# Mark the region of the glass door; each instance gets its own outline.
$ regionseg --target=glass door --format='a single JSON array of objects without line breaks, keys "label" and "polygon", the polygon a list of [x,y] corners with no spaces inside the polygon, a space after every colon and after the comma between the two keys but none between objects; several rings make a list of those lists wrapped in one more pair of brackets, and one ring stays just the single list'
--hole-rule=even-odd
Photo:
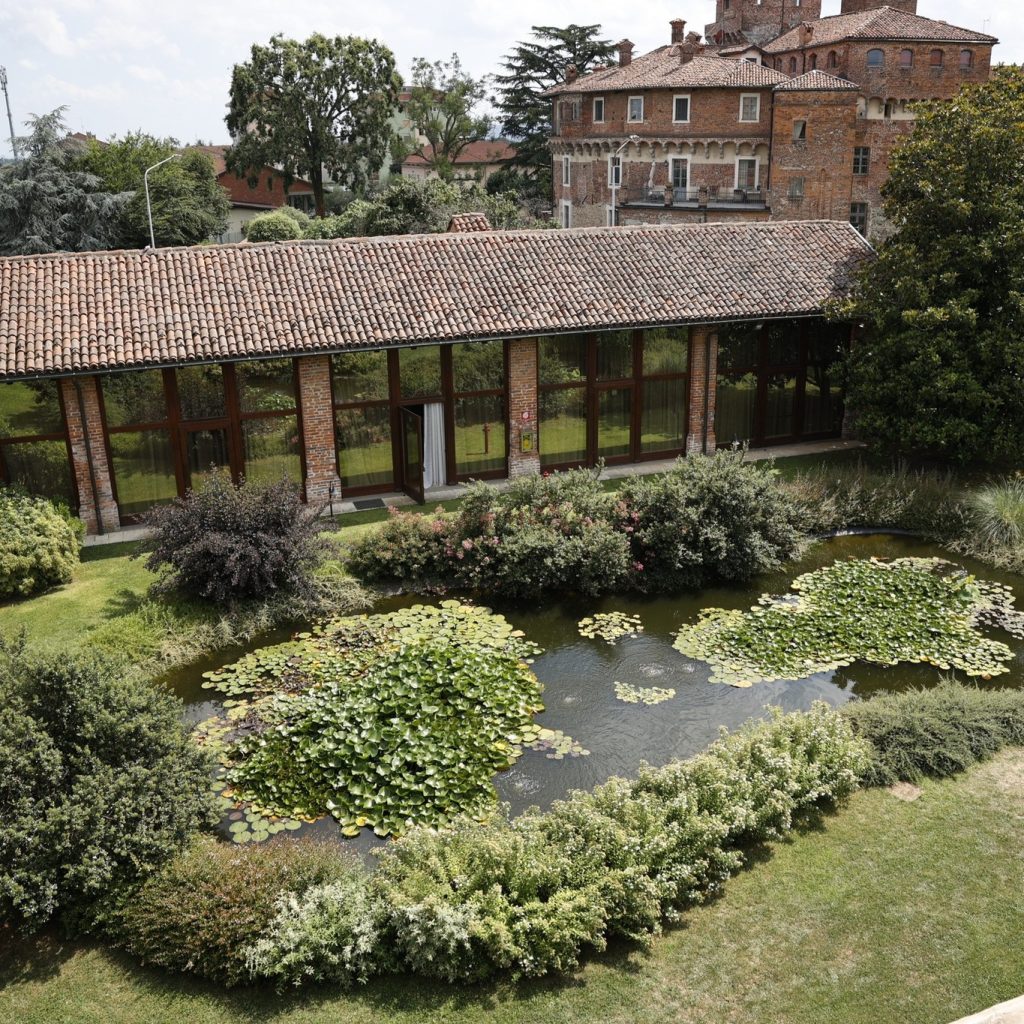
[{"label": "glass door", "polygon": [[424,417],[412,407],[402,407],[400,410],[402,455],[401,466],[402,477],[401,482],[402,489],[419,504],[423,504],[425,500],[424,485]]}]

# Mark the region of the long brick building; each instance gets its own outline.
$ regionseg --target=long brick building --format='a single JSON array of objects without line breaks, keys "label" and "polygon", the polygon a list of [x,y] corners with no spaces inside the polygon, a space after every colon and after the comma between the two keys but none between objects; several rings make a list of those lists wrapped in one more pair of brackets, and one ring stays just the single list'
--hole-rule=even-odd
[{"label": "long brick building", "polygon": [[840,15],[820,18],[821,0],[716,0],[716,20],[705,27],[706,41],[679,19],[671,22],[668,44],[635,58],[630,40],[618,43],[618,63],[579,77],[571,67],[564,82],[548,91],[554,106],[552,148],[556,215],[563,226],[710,221],[848,219],[864,234],[885,235],[880,196],[893,147],[913,129],[915,102],[950,100],[964,84],[988,79],[995,37],[918,15],[917,0],[890,0],[888,7],[869,0],[843,0]]}]

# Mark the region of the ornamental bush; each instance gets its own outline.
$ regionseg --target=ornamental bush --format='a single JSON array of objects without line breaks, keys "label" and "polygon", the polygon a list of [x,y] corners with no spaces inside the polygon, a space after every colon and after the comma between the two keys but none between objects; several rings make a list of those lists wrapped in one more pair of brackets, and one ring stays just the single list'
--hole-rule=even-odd
[{"label": "ornamental bush", "polygon": [[33,661],[17,650],[0,650],[0,918],[30,931],[62,913],[87,925],[95,903],[112,889],[152,872],[188,842],[197,828],[212,821],[208,758],[192,743],[182,723],[180,700],[146,684],[129,683],[97,662],[62,656]]},{"label": "ornamental bush", "polygon": [[[249,978],[247,946],[276,920],[280,903],[300,898],[311,887],[345,882],[362,876],[362,869],[333,844],[302,840],[239,847],[207,838],[195,843],[138,887],[124,893],[110,914],[105,928],[115,942],[145,963],[171,970],[195,973],[230,985]],[[281,943],[278,955],[260,960],[261,970],[271,977],[276,965],[297,954],[286,950],[287,934],[279,927],[270,932]],[[342,889],[328,888],[341,897]]]},{"label": "ornamental bush", "polygon": [[143,519],[152,532],[132,557],[147,555],[146,568],[165,573],[156,588],[176,591],[221,604],[247,598],[270,598],[282,593],[316,598],[314,572],[331,546],[322,533],[316,512],[303,504],[298,489],[286,480],[267,484],[233,483],[226,473],[212,473],[201,489],[150,510]]},{"label": "ornamental bush", "polygon": [[277,211],[255,216],[247,225],[245,236],[248,242],[266,242],[287,241],[303,239],[305,231],[305,225],[300,223],[296,218],[282,211]]},{"label": "ornamental bush", "polygon": [[9,490],[0,489],[0,600],[26,596],[47,588],[70,582],[75,568],[78,564],[81,526],[46,499],[32,497]]}]

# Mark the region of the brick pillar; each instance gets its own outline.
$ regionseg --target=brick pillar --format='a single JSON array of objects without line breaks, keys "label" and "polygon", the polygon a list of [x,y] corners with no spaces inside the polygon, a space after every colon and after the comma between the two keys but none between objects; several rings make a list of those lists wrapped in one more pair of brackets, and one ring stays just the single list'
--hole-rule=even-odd
[{"label": "brick pillar", "polygon": [[[511,340],[508,344],[509,400],[508,416],[509,422],[509,478],[540,472],[538,420],[539,411],[537,385],[538,375],[538,357],[537,340],[533,338]],[[522,451],[522,435],[524,431],[533,431],[533,449],[527,453]]]},{"label": "brick pillar", "polygon": [[99,385],[96,376],[65,378],[60,381],[72,456],[72,461],[79,500],[79,515],[90,534],[99,533],[101,524],[104,532],[120,528],[119,512],[114,497],[100,408]]},{"label": "brick pillar", "polygon": [[298,387],[301,411],[305,461],[305,488],[307,504],[320,505],[328,501],[333,483],[335,500],[341,498],[341,484],[338,476],[329,356],[308,356],[298,358]]},{"label": "brick pillar", "polygon": [[717,375],[717,353],[718,337],[717,330],[708,324],[691,327],[690,334],[689,397],[688,408],[688,430],[686,444],[686,454],[701,453],[705,448],[705,394],[707,398],[706,451],[710,454],[715,450],[716,440],[714,427]]}]

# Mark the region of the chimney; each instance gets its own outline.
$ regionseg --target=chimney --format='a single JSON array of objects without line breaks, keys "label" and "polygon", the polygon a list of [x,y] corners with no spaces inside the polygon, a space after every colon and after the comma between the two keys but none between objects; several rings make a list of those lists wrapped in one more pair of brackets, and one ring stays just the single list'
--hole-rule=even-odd
[{"label": "chimney", "polygon": [[801,23],[801,33],[800,37],[802,46],[807,46],[811,45],[814,32],[814,25],[808,22]]},{"label": "chimney", "polygon": [[686,24],[685,20],[676,18],[670,21],[671,31],[671,44],[677,44],[682,43],[684,39],[684,33]]},{"label": "chimney", "polygon": [[565,74],[565,83],[570,84],[576,81],[578,77],[578,69],[576,64],[569,64],[566,69]]},{"label": "chimney", "polygon": [[622,39],[616,46],[618,53],[620,67],[628,66],[632,60],[632,52],[635,44],[627,39]]}]

